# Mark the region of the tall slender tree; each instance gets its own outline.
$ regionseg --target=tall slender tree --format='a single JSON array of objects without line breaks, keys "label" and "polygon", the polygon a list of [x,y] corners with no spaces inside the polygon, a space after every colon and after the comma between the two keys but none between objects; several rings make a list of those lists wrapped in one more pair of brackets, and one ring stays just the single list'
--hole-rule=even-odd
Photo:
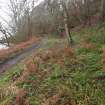
[{"label": "tall slender tree", "polygon": [[101,20],[104,21],[105,21],[105,0],[101,0]]},{"label": "tall slender tree", "polygon": [[65,30],[68,41],[68,44],[71,45],[73,44],[73,41],[70,29],[70,23],[69,19],[70,21],[69,14],[67,9],[67,5],[68,3],[62,0],[60,0],[60,5],[61,3],[63,13],[64,21]]}]

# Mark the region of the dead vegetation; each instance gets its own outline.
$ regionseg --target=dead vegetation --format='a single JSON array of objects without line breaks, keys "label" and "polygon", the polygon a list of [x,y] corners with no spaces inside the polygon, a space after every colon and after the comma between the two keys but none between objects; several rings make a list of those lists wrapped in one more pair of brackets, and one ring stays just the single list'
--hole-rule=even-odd
[{"label": "dead vegetation", "polygon": [[[104,73],[104,56],[105,50],[103,45],[103,47],[94,43],[90,41],[89,43],[85,42],[80,42],[79,45],[72,47],[65,47],[58,43],[54,44],[52,48],[49,44],[48,43],[47,47],[48,48],[40,49],[28,58],[23,61],[24,63],[24,67],[20,75],[14,78],[14,74],[12,77],[13,84],[17,87],[18,87],[14,97],[13,96],[11,100],[14,105],[66,105],[85,105],[85,103],[88,105],[94,105],[95,102],[98,105],[99,101],[101,104],[99,105],[104,105],[104,94],[103,96],[104,88],[104,82],[105,78]],[[50,40],[49,43],[50,43],[52,43]]]},{"label": "dead vegetation", "polygon": [[[22,74],[15,82],[15,84],[19,84],[24,83],[30,84],[34,87],[31,88],[39,87],[41,83],[42,82],[51,75],[53,71],[50,71],[50,67],[49,69],[40,68],[41,65],[44,65],[49,63],[56,64],[60,64],[62,68],[63,65],[64,67],[64,61],[65,63],[64,58],[72,59],[71,60],[72,64],[73,63],[73,59],[76,59],[74,52],[71,48],[66,48],[55,50],[57,49],[52,48],[50,49],[48,49],[48,50],[37,53],[32,57],[29,59],[25,61],[25,65],[26,65],[24,70]],[[57,94],[56,92],[56,94],[52,96],[47,99],[44,99],[41,105],[57,105],[57,104],[61,99],[61,98],[65,93],[61,91]],[[22,99],[22,105],[27,105],[29,105],[28,98],[29,97],[24,98],[24,94],[22,95],[19,94],[25,93],[21,91],[20,93],[17,93],[15,101],[15,102],[19,104],[15,104],[17,105],[21,105],[19,102],[21,102],[20,100]],[[38,76],[38,80],[34,81],[36,80],[29,80],[30,75],[37,76]],[[71,100],[68,100],[68,105],[74,105],[76,104],[71,104]]]}]

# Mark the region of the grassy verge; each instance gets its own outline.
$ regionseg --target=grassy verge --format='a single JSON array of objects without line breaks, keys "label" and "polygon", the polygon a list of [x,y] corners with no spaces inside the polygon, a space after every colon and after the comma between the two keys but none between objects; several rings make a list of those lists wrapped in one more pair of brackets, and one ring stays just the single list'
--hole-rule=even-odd
[{"label": "grassy verge", "polygon": [[[1,98],[0,105],[9,105],[13,104],[22,105],[105,105],[105,93],[104,95],[105,89],[105,73],[104,69],[105,65],[105,47],[104,49],[105,44],[104,42],[100,42],[99,37],[100,39],[104,32],[105,33],[102,29],[97,34],[96,32],[96,28],[87,28],[77,33],[73,32],[75,43],[77,39],[77,42],[73,48],[64,47],[66,46],[66,41],[63,39],[45,39],[41,48],[34,54],[30,57],[24,61],[24,66],[19,65],[21,66],[16,67],[15,67],[7,73],[2,76],[0,82],[0,87],[2,91],[2,92],[6,90],[3,89],[6,89],[12,94],[6,95],[4,93],[1,94],[5,95]],[[11,88],[7,88],[11,86],[13,87]]]}]

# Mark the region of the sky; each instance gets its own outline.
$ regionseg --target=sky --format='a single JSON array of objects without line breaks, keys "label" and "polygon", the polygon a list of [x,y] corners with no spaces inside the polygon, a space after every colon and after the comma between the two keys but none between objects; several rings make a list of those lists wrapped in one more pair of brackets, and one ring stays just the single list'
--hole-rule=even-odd
[{"label": "sky", "polygon": [[9,2],[9,0],[0,0],[0,21],[4,22],[3,21],[1,18],[3,18],[7,21],[9,21],[8,15],[7,15],[9,12],[8,6]]},{"label": "sky", "polygon": [[[7,14],[8,14],[9,11],[8,6],[9,0],[0,0],[0,22],[3,22],[4,23],[2,19],[3,18],[7,21],[11,20],[9,19]],[[0,33],[0,38],[3,36],[1,32]]]},{"label": "sky", "polygon": [[[0,22],[2,22],[6,27],[6,23],[4,21],[5,19],[8,23],[10,20],[10,18],[8,14],[10,13],[8,6],[9,2],[9,0],[0,0]],[[45,1],[43,0],[39,0],[39,3],[38,1],[36,5],[40,4],[42,1]],[[0,38],[3,36],[1,32],[0,34]],[[32,0],[28,0],[30,1]]]}]

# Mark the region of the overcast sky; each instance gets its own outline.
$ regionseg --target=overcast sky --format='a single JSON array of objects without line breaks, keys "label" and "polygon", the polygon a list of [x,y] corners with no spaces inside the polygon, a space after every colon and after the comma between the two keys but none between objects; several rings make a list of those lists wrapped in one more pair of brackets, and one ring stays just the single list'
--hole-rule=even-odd
[{"label": "overcast sky", "polygon": [[[6,25],[4,21],[3,23],[3,21],[4,18],[7,22],[10,21],[10,19],[8,15],[10,12],[8,8],[9,0],[0,0],[0,22],[1,22],[5,25]],[[36,4],[39,4],[43,1],[45,0],[38,0],[40,1]],[[2,35],[0,32],[0,37],[1,39]],[[28,0],[30,1],[32,0]],[[2,19],[2,18],[3,18],[3,19]]]},{"label": "overcast sky", "polygon": [[[7,15],[9,12],[8,6],[9,2],[9,0],[0,0],[0,16],[1,17],[5,18],[8,22],[8,15]],[[2,21],[2,19],[0,18],[0,21]]]}]

